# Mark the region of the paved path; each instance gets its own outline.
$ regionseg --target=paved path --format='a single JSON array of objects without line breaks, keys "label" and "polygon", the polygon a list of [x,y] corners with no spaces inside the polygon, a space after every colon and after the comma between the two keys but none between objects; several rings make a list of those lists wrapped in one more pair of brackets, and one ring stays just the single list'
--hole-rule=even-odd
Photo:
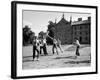
[{"label": "paved path", "polygon": [[22,68],[25,69],[38,69],[49,68],[53,68],[68,67],[75,67],[79,66],[77,67],[82,66],[90,66],[91,61],[90,56],[91,52],[90,47],[89,45],[82,45],[80,49],[80,56],[76,58],[75,55],[75,46],[69,45],[63,45],[64,52],[62,54],[59,50],[59,55],[55,54],[53,56],[51,49],[52,51],[52,46],[48,46],[47,48],[49,55],[47,56],[43,56],[45,55],[40,56],[39,61],[33,61],[32,56],[32,46],[24,47],[23,48],[23,61]]}]

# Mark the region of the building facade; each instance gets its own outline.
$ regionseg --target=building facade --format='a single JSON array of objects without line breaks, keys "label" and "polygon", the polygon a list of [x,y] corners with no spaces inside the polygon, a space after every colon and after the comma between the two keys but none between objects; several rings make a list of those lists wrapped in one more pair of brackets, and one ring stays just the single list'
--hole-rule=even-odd
[{"label": "building facade", "polygon": [[70,21],[67,21],[65,18],[63,13],[61,20],[57,23],[55,21],[54,26],[55,24],[54,29],[55,27],[54,35],[56,39],[60,39],[62,44],[72,44],[75,38],[78,38],[81,44],[90,44],[91,40],[90,42],[91,38],[91,17],[87,17],[89,18],[86,20],[82,20],[82,18],[78,18],[78,21],[76,21],[72,22],[72,17],[70,17]]},{"label": "building facade", "polygon": [[90,44],[91,40],[91,17],[87,17],[89,18],[86,20],[82,20],[82,18],[78,18],[78,21],[73,22],[71,23],[72,27],[72,35],[73,33],[72,37],[73,35],[73,40],[77,37],[81,44]]},{"label": "building facade", "polygon": [[63,14],[62,18],[59,22],[55,24],[55,35],[56,39],[62,40],[61,41],[61,43],[64,44],[71,44],[72,42],[72,31],[71,22],[69,22],[65,19],[64,14]]}]

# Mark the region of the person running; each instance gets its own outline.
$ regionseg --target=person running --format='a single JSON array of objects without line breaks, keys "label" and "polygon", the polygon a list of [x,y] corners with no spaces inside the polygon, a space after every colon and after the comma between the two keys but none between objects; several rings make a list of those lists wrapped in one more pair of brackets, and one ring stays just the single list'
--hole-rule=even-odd
[{"label": "person running", "polygon": [[52,51],[54,55],[54,49],[56,49],[57,56],[58,54],[57,43],[57,41],[54,37],[53,42],[53,44]]},{"label": "person running", "polygon": [[53,44],[52,51],[54,55],[54,49],[56,49],[56,53],[58,54],[58,48],[56,47],[59,47],[62,52],[63,52],[61,48],[61,42],[58,38],[58,42],[55,38],[53,38],[48,35],[49,33],[49,31],[47,31],[47,36],[51,39],[53,40]]},{"label": "person running", "polygon": [[[33,40],[33,44],[32,42],[33,46],[33,59],[34,61],[36,56],[38,61],[39,59],[39,43],[36,36],[35,37]],[[36,54],[37,51],[37,56]]]}]

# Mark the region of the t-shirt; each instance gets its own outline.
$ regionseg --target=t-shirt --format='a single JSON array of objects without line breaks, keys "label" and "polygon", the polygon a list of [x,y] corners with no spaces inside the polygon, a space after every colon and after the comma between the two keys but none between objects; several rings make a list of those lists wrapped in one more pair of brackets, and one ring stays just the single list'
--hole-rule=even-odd
[{"label": "t-shirt", "polygon": [[46,39],[45,40],[44,38],[43,43],[46,44]]},{"label": "t-shirt", "polygon": [[40,46],[41,46],[45,45],[43,44],[43,40],[40,41]]},{"label": "t-shirt", "polygon": [[76,45],[79,46],[80,46],[80,44],[78,40],[76,40]]},{"label": "t-shirt", "polygon": [[39,46],[39,40],[33,40],[33,46]]}]

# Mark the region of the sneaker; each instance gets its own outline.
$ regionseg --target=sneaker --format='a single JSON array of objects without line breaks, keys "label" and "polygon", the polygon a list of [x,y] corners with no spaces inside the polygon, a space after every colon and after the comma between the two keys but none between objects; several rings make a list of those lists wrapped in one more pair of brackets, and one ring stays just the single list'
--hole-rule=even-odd
[{"label": "sneaker", "polygon": [[34,61],[38,59],[34,58]]}]

